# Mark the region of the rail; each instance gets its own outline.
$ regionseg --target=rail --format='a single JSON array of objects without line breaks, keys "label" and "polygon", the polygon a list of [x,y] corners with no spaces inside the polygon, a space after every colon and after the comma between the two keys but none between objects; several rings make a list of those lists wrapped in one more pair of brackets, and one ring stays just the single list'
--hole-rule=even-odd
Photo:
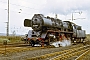
[{"label": "rail", "polygon": [[50,60],[64,60],[70,57],[81,54],[81,53],[86,51],[90,49],[88,47],[90,46],[88,45],[86,46],[75,48],[70,49],[58,52],[56,52],[52,53],[39,56],[30,58],[26,60],[38,60],[47,59],[48,58]]}]

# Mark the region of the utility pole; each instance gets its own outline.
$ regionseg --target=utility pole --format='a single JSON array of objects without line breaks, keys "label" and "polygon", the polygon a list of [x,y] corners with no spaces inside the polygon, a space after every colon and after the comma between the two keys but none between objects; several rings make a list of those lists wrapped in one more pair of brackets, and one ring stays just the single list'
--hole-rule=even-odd
[{"label": "utility pole", "polygon": [[9,0],[8,1],[8,17],[7,28],[7,36],[9,36]]},{"label": "utility pole", "polygon": [[72,15],[72,22],[74,20],[73,17],[73,12]]},{"label": "utility pole", "polygon": [[57,19],[57,14],[55,14],[55,18]]}]

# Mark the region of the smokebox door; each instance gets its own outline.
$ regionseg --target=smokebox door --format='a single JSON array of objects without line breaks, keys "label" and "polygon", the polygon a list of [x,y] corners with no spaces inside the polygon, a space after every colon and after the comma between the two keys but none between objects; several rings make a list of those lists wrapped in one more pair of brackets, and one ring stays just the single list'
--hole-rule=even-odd
[{"label": "smokebox door", "polygon": [[27,27],[31,27],[31,20],[29,19],[25,19],[24,22],[24,26]]}]

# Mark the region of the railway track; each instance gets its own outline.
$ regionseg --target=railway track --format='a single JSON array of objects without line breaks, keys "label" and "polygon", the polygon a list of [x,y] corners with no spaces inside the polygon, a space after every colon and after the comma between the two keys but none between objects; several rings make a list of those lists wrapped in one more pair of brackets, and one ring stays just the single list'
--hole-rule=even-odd
[{"label": "railway track", "polygon": [[[16,52],[28,51],[29,50],[30,51],[30,50],[37,50],[37,49],[40,49],[44,47],[31,47],[31,46],[29,46],[29,44],[24,44],[24,43],[17,44],[17,43],[16,44],[9,44],[5,46],[6,45],[0,44],[0,54],[5,54],[5,51],[6,53],[16,53]],[[6,51],[5,50],[6,50]]]},{"label": "railway track", "polygon": [[39,56],[33,57],[26,60],[64,60],[74,56],[78,56],[82,54],[82,53],[87,51],[90,50],[90,47],[89,49],[90,45],[86,45],[88,46],[84,46],[70,49],[61,51],[60,52],[56,52],[52,53]]},{"label": "railway track", "polygon": [[90,48],[89,50],[85,52],[75,59],[76,60],[84,60],[82,59],[86,56],[84,55],[87,55],[89,51],[90,53]]},{"label": "railway track", "polygon": [[[7,48],[6,49],[6,54],[11,53],[16,53],[24,51],[37,50],[42,48],[40,47],[9,47]],[[4,54],[5,52],[5,48],[0,48],[0,54]]]},{"label": "railway track", "polygon": [[[25,60],[29,58],[32,58],[36,56],[39,56],[52,53],[57,52],[56,57],[58,53],[59,56],[58,51],[62,51],[68,49],[66,50],[70,49],[83,46],[82,44],[78,44],[78,45],[69,46],[56,48],[52,47],[34,47],[28,46],[22,47],[24,46],[20,47],[14,47],[16,46],[12,47],[7,47],[6,50],[6,55],[5,53],[5,49],[4,48],[0,48],[0,59],[2,60],[6,60],[4,59],[9,60],[16,60],[14,59],[21,60]],[[51,58],[55,57],[55,55],[51,56],[44,58],[45,60],[50,57]],[[38,59],[33,59],[36,60]],[[38,60],[40,60],[39,58]],[[42,58],[41,60],[43,60]],[[5,54],[5,55],[4,56],[4,54]]]},{"label": "railway track", "polygon": [[[89,46],[86,46],[82,47],[74,49],[69,50],[63,54],[57,56],[49,60],[64,60],[75,56],[79,57],[77,56],[84,53],[83,52],[89,51],[89,47],[88,49]],[[76,58],[76,60],[77,60],[77,59]]]},{"label": "railway track", "polygon": [[[6,55],[7,53],[17,53],[17,52],[23,52],[23,51],[32,51],[32,50],[45,49],[45,48],[52,48],[54,46],[40,47],[38,46],[38,47],[31,47],[29,44],[24,44],[24,43],[17,44],[17,43],[16,44],[8,44],[8,45],[7,44],[5,49],[5,45],[2,44],[0,45],[0,54],[5,54],[5,52],[6,52]],[[5,51],[6,50],[6,51]]]},{"label": "railway track", "polygon": [[[22,43],[9,43],[5,46],[10,47],[17,47],[24,46],[28,46],[28,44]],[[5,45],[4,44],[0,44],[0,48],[3,48]]]}]

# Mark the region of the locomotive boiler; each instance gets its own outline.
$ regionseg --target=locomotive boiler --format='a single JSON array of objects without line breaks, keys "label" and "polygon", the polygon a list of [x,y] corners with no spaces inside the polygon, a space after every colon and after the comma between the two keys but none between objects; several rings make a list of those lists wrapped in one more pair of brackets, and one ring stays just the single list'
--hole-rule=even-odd
[{"label": "locomotive boiler", "polygon": [[[24,26],[31,27],[32,27],[33,30],[38,31],[39,31],[43,28],[51,29],[52,28],[58,28],[58,29],[62,28],[63,24],[61,20],[48,17],[45,17],[41,14],[35,14],[31,20],[27,19],[25,19],[24,24]],[[30,21],[28,25],[27,22],[29,21]]]},{"label": "locomotive boiler", "polygon": [[[82,31],[81,26],[79,26],[69,21],[63,21],[59,19],[50,17],[49,16],[45,17],[44,15],[40,14],[33,14],[35,15],[31,18],[33,19],[25,19],[24,22],[24,26],[27,27],[32,27],[33,30],[31,30],[33,31],[29,30],[28,35],[29,40],[31,45],[34,46],[36,44],[44,45],[43,44],[49,45],[54,42],[58,41],[62,42],[64,40],[75,42],[75,41],[83,39],[84,40],[86,36],[85,34],[85,30],[83,30]],[[59,43],[58,45],[60,45]]]}]

